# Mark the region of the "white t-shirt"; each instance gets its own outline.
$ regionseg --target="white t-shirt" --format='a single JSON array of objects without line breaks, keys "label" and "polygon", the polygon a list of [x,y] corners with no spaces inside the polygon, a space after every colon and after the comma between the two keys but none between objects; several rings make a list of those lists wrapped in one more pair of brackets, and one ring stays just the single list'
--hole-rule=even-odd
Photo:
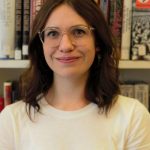
[{"label": "white t-shirt", "polygon": [[0,115],[0,150],[150,150],[150,115],[144,106],[140,103],[137,100],[121,96],[119,96],[117,102],[112,108],[108,116],[99,112],[97,105],[93,103],[88,104],[88,105],[81,109],[73,111],[65,111],[59,110],[49,105],[43,97],[40,101],[41,113],[35,113],[34,120],[35,121],[31,121],[27,115],[24,102],[20,101],[8,106],[4,109]]}]

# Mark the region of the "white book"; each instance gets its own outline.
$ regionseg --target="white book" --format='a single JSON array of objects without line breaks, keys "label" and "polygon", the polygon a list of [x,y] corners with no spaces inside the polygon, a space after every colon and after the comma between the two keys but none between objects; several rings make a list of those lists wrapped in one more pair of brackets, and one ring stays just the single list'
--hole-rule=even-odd
[{"label": "white book", "polygon": [[131,38],[131,22],[132,18],[131,20],[132,16],[132,0],[124,0],[123,5],[123,13],[122,28],[121,44],[121,59],[124,60],[129,60],[130,58],[130,54]]},{"label": "white book", "polygon": [[146,106],[147,110],[149,107],[149,85],[146,83],[137,83],[137,85],[136,83],[134,87],[135,93],[135,98],[137,99]]},{"label": "white book", "polygon": [[15,37],[15,0],[0,0],[0,59],[13,59],[14,57],[14,53]]},{"label": "white book", "polygon": [[120,86],[120,90],[122,95],[125,96],[129,97],[134,98],[134,85],[132,84],[121,84]]}]

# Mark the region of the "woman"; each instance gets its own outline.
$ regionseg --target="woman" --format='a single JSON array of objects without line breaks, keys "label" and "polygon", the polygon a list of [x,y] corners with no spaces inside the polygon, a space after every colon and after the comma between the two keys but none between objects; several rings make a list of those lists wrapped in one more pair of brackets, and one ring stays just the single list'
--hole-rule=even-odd
[{"label": "woman", "polygon": [[22,94],[23,100],[6,107],[1,114],[0,119],[0,148],[10,150],[63,150],[124,150],[139,149],[148,150],[150,147],[150,116],[145,107],[136,100],[124,97],[119,95],[118,64],[119,56],[114,44],[112,36],[101,12],[94,1],[90,0],[48,0],[42,8],[34,21],[29,47],[30,67],[21,79],[22,85]]}]

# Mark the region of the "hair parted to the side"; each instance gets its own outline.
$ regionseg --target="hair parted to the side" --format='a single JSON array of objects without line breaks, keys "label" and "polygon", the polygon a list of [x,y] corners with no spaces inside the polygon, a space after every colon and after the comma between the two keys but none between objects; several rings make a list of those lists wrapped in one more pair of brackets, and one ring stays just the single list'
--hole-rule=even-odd
[{"label": "hair parted to the side", "polygon": [[102,110],[107,113],[111,107],[114,101],[114,98],[118,95],[119,91],[119,72],[118,70],[119,54],[114,43],[113,37],[111,33],[103,15],[98,5],[92,0],[47,0],[37,15],[34,21],[29,45],[29,51],[30,67],[26,71],[20,78],[21,88],[21,94],[23,99],[27,105],[29,109],[28,113],[31,118],[30,111],[31,107],[34,107],[36,111],[40,112],[40,107],[38,103],[40,98],[39,96],[41,93],[46,94],[51,86],[53,81],[53,73],[47,64],[44,57],[42,44],[37,33],[43,29],[49,16],[53,11],[57,7],[62,4],[66,4],[73,8],[89,25],[95,28],[94,32],[96,43],[96,50],[97,48],[95,59],[90,69],[90,71],[86,86],[85,93],[85,97],[90,101],[95,103],[99,106],[100,110]]}]

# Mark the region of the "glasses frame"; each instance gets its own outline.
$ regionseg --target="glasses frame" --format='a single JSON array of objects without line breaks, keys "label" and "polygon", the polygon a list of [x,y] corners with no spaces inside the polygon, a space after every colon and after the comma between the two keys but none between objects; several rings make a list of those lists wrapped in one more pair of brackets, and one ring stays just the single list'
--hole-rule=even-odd
[{"label": "glasses frame", "polygon": [[[90,26],[82,25],[74,25],[76,26],[71,26],[69,29],[77,27],[83,27],[88,29],[91,34],[94,29],[95,31],[95,28]],[[39,37],[41,42],[42,42],[43,45],[44,43],[44,42],[42,38],[42,34],[46,29],[51,28],[56,28],[58,27],[47,27],[42,30],[38,32]],[[66,35],[68,31],[62,31],[58,28],[60,30],[61,32],[61,39],[65,33]],[[59,47],[60,42],[58,45]],[[60,41],[61,41],[61,40],[60,39]]]}]

